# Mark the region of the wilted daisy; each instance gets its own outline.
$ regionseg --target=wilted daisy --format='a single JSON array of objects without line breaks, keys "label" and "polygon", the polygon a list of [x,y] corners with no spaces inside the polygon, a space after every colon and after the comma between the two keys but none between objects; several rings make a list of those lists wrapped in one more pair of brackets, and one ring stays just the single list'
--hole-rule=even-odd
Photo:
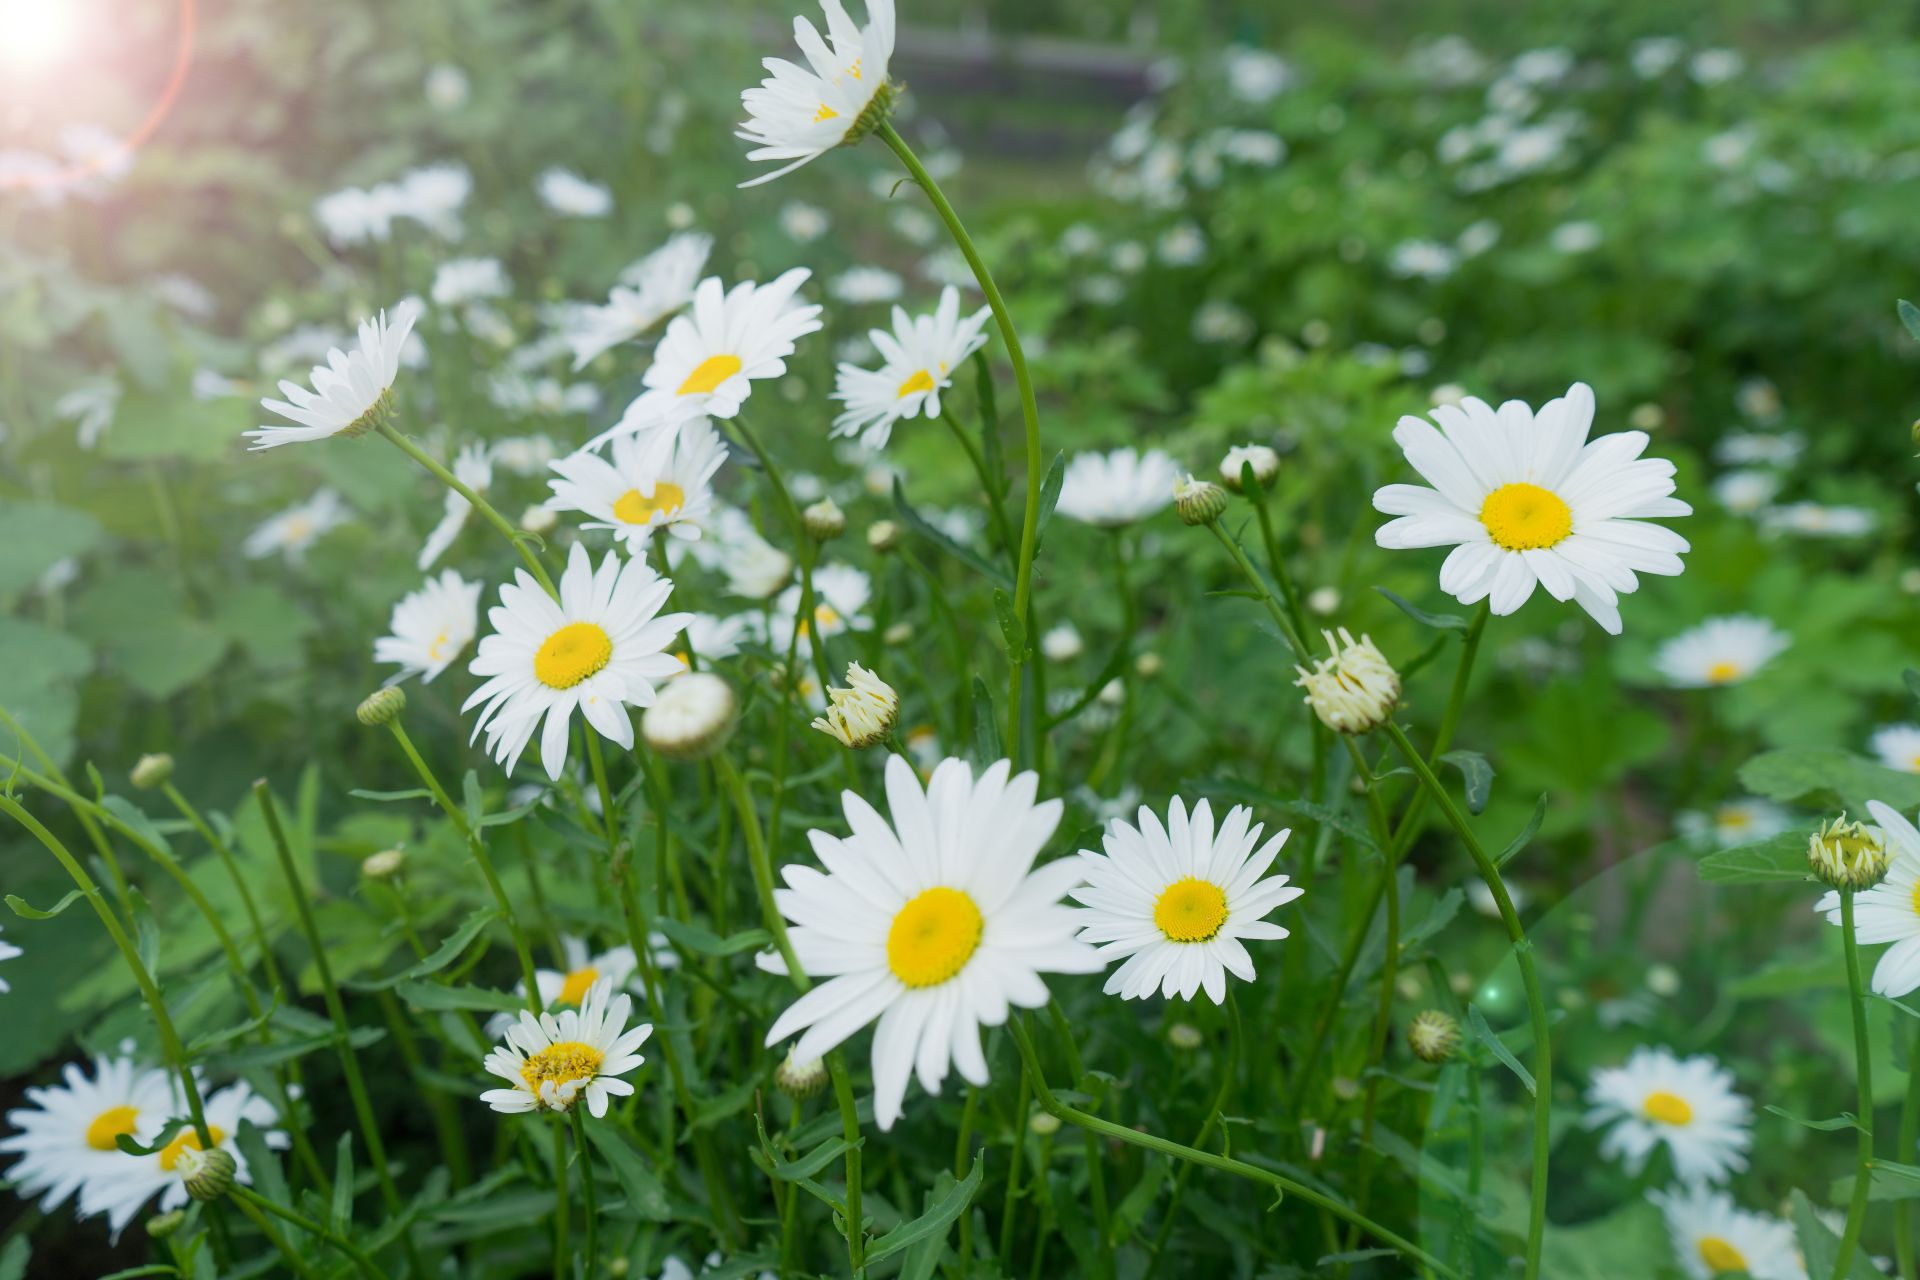
[{"label": "wilted daisy", "polygon": [[868,24],[858,28],[838,0],[821,0],[828,28],[825,41],[807,18],[795,17],[793,38],[808,62],[807,68],[777,57],[762,60],[769,74],[758,87],[745,89],[740,98],[749,118],[736,130],[737,137],[757,145],[748,154],[749,161],[786,161],[781,167],[740,184],[743,188],[763,184],[794,170],[836,146],[855,141],[873,128],[888,109],[895,89],[887,80],[895,37],[894,0],[867,0]]},{"label": "wilted daisy", "polygon": [[1677,1179],[1685,1183],[1720,1183],[1747,1166],[1745,1152],[1750,1145],[1751,1104],[1733,1089],[1733,1076],[1710,1057],[1698,1055],[1681,1060],[1665,1048],[1637,1048],[1623,1066],[1595,1071],[1586,1096],[1590,1106],[1585,1121],[1588,1128],[1608,1128],[1599,1145],[1603,1156],[1621,1159],[1628,1172],[1637,1175],[1656,1146],[1666,1144]]},{"label": "wilted daisy", "polygon": [[940,393],[951,384],[951,372],[988,341],[982,329],[991,313],[985,306],[963,319],[958,290],[947,286],[934,313],[912,316],[900,307],[893,308],[893,330],[873,329],[869,335],[883,362],[879,371],[869,371],[847,362],[839,366],[834,397],[846,406],[834,421],[834,436],[859,435],[862,445],[873,450],[886,445],[894,422],[924,414],[929,419],[940,416]]},{"label": "wilted daisy", "polygon": [[[124,1157],[113,1170],[88,1180],[81,1190],[79,1204],[82,1214],[105,1213],[111,1221],[125,1222],[158,1192],[160,1212],[185,1206],[190,1198],[185,1180],[195,1164],[187,1155],[204,1150],[198,1134],[191,1126],[180,1129],[164,1148],[151,1156]],[[235,1142],[242,1124],[250,1124],[267,1131],[262,1136],[267,1148],[277,1150],[290,1146],[286,1132],[270,1128],[281,1120],[276,1109],[241,1080],[205,1097],[202,1108],[215,1149],[227,1152],[235,1160],[234,1181],[245,1185],[252,1182],[247,1158]],[[175,1101],[173,1116],[185,1115],[184,1103]]]},{"label": "wilted daisy", "polygon": [[1693,839],[1709,839],[1722,847],[1732,847],[1764,840],[1789,829],[1794,823],[1787,810],[1766,800],[1746,798],[1724,803],[1707,812],[1687,811],[1677,815],[1676,825],[1681,834]]},{"label": "wilted daisy", "polygon": [[278,385],[285,400],[263,399],[263,408],[297,425],[264,425],[244,433],[255,450],[338,435],[357,436],[370,430],[391,416],[391,388],[400,368],[401,352],[419,312],[412,306],[397,308],[391,325],[384,312],[360,323],[356,347],[349,353],[333,347],[326,354],[326,364],[315,366],[310,374],[311,390],[284,379]]},{"label": "wilted daisy", "polygon": [[1672,497],[1674,466],[1665,460],[1639,458],[1649,439],[1639,430],[1616,433],[1588,442],[1595,404],[1590,387],[1580,382],[1536,412],[1515,400],[1496,409],[1475,397],[1432,409],[1433,424],[1411,416],[1401,418],[1393,434],[1411,464],[1435,487],[1389,484],[1374,494],[1375,509],[1396,517],[1376,531],[1378,545],[1391,549],[1454,546],[1440,570],[1440,587],[1466,605],[1488,598],[1494,614],[1512,614],[1542,585],[1556,600],[1574,600],[1612,635],[1622,630],[1617,596],[1637,589],[1637,573],[1680,574],[1687,540],[1663,527],[1644,522],[1647,517],[1689,515],[1689,505]]},{"label": "wilted daisy", "polygon": [[1680,1268],[1693,1280],[1708,1280],[1734,1272],[1755,1280],[1808,1280],[1794,1228],[1783,1220],[1739,1209],[1727,1193],[1698,1184],[1650,1194],[1649,1199],[1662,1211]]},{"label": "wilted daisy", "polygon": [[[989,766],[976,780],[968,764],[954,758],[940,762],[925,793],[907,761],[894,754],[887,759],[886,782],[891,824],[851,790],[842,795],[850,835],[839,838],[815,829],[809,837],[826,872],[794,863],[782,868],[787,888],[775,890],[797,958],[812,977],[826,979],[782,1012],[765,1038],[769,1047],[799,1032],[794,1051],[802,1059],[821,1057],[878,1017],[872,1052],[876,1122],[885,1131],[899,1118],[910,1071],[928,1092],[938,1094],[951,1064],[970,1084],[985,1085],[989,1077],[978,1028],[1004,1024],[1011,1006],[1034,1009],[1049,999],[1041,973],[1087,973],[1102,967],[1092,947],[1073,940],[1075,914],[1060,898],[1082,878],[1078,859],[1060,859],[1035,869],[1034,860],[1058,824],[1063,807],[1059,799],[1036,803],[1037,774],[1012,775],[1006,760]],[[761,968],[785,972],[778,954],[762,954]]]},{"label": "wilted daisy", "polygon": [[[450,487],[443,495],[443,517],[430,532],[417,558],[417,567],[424,572],[450,547],[469,519],[472,508],[468,499]],[[477,493],[484,494],[492,483],[492,464],[488,448],[483,442],[464,446],[455,457],[452,470],[455,477]]]},{"label": "wilted daisy", "polygon": [[509,1088],[488,1090],[480,1096],[495,1112],[518,1113],[545,1110],[567,1113],[583,1092],[591,1115],[605,1117],[611,1096],[630,1096],[635,1088],[621,1077],[643,1065],[644,1059],[637,1051],[653,1030],[646,1022],[627,1030],[632,998],[625,994],[612,996],[614,983],[603,977],[589,985],[578,1008],[564,1008],[557,1014],[523,1012],[505,1034],[506,1043],[494,1049],[484,1061],[485,1070],[509,1082]]},{"label": "wilted daisy", "polygon": [[350,519],[350,512],[333,489],[321,489],[310,498],[271,517],[255,528],[242,543],[242,551],[249,559],[260,559],[276,553],[281,554],[289,564],[302,564],[307,551],[322,535]]},{"label": "wilted daisy", "polygon": [[[1864,945],[1894,943],[1878,960],[1870,985],[1874,993],[1896,999],[1920,987],[1920,831],[1894,808],[1875,800],[1866,806],[1877,829],[1867,827],[1863,834],[1880,839],[1889,857],[1886,873],[1880,882],[1855,894],[1854,915],[1857,941]],[[1842,923],[1838,892],[1829,890],[1814,906],[1836,926]]]},{"label": "wilted daisy", "polygon": [[[850,627],[864,629],[871,627],[872,621],[864,612],[872,596],[871,578],[865,572],[847,565],[832,564],[819,567],[812,573],[815,604],[812,620],[799,619],[800,650],[810,652],[809,644],[815,636],[828,638],[843,633]],[[801,587],[797,583],[784,590],[774,603],[772,640],[775,649],[784,653],[792,637],[801,599]]]},{"label": "wilted daisy", "polygon": [[693,297],[695,285],[711,251],[712,237],[703,233],[687,232],[673,236],[662,246],[625,271],[604,306],[576,308],[569,317],[566,340],[573,353],[576,371],[610,348],[640,336],[687,305]]},{"label": "wilted daisy", "polygon": [[1077,521],[1107,527],[1121,527],[1151,516],[1173,502],[1175,484],[1183,475],[1171,457],[1158,449],[1140,453],[1130,446],[1104,453],[1077,454],[1067,466],[1056,511]]},{"label": "wilted daisy", "polygon": [[548,208],[561,216],[581,218],[598,218],[607,216],[613,209],[613,196],[606,187],[592,182],[565,168],[555,167],[542,172],[536,183],[537,195]]},{"label": "wilted daisy", "polygon": [[547,505],[558,511],[578,511],[592,518],[581,528],[612,530],[631,555],[643,555],[653,532],[661,530],[681,539],[698,540],[713,507],[712,478],[729,453],[708,420],[695,419],[674,432],[663,428],[613,439],[609,459],[585,449],[550,464],[557,477],[549,481],[553,494]]},{"label": "wilted daisy", "polygon": [[609,552],[596,571],[584,546],[575,543],[559,585],[560,599],[554,600],[523,570],[500,589],[500,602],[487,615],[495,633],[483,639],[468,670],[487,679],[465,702],[462,711],[480,707],[472,737],[486,731],[488,751],[510,775],[544,716],[540,755],[549,779],[557,780],[566,761],[572,714],[577,708],[591,728],[626,750],[633,748],[633,729],[626,706],[647,706],[653,701],[656,683],[678,672],[680,664],[665,651],[686,623],[687,613],[658,614],[673,586],[639,559],[622,562],[617,552]]},{"label": "wilted daisy", "polygon": [[1870,744],[1873,751],[1887,768],[1913,773],[1920,773],[1920,725],[1900,724],[1885,727],[1875,732]]},{"label": "wilted daisy", "polygon": [[[135,1160],[119,1151],[115,1139],[123,1133],[145,1143],[158,1134],[175,1109],[176,1094],[167,1071],[139,1066],[129,1056],[95,1058],[91,1076],[77,1063],[64,1066],[61,1085],[26,1088],[27,1106],[7,1112],[6,1122],[15,1131],[0,1139],[0,1152],[20,1157],[6,1172],[15,1192],[27,1199],[42,1193],[41,1209],[50,1212],[87,1186],[126,1170]],[[118,1233],[141,1205],[116,1201],[109,1213],[109,1226]]]},{"label": "wilted daisy", "polygon": [[1767,620],[1746,614],[1711,619],[1664,643],[1653,658],[1655,668],[1673,687],[1700,688],[1738,683],[1750,678],[1791,644],[1790,638]]},{"label": "wilted daisy", "polygon": [[825,715],[812,721],[811,727],[832,737],[848,748],[861,749],[884,740],[892,730],[899,711],[899,694],[873,672],[854,662],[848,665],[846,675],[848,686],[827,689],[828,708]]},{"label": "wilted daisy", "polygon": [[482,583],[465,581],[456,570],[448,569],[396,603],[389,622],[390,634],[374,641],[373,661],[400,665],[394,680],[420,673],[423,683],[430,682],[463,652],[475,637]]},{"label": "wilted daisy", "polygon": [[1081,904],[1079,941],[1096,944],[1102,960],[1126,959],[1108,978],[1103,991],[1127,999],[1144,999],[1155,992],[1190,1000],[1202,989],[1217,1005],[1225,1000],[1227,974],[1251,983],[1256,972],[1243,940],[1279,940],[1289,931],[1262,918],[1303,893],[1283,874],[1265,876],[1290,833],[1283,829],[1261,846],[1262,825],[1250,824],[1251,809],[1234,805],[1216,833],[1209,800],[1200,799],[1189,816],[1182,798],[1172,799],[1165,827],[1151,808],[1139,808],[1136,827],[1117,818],[1109,820],[1101,842],[1105,852],[1080,851],[1086,883],[1069,895]]}]

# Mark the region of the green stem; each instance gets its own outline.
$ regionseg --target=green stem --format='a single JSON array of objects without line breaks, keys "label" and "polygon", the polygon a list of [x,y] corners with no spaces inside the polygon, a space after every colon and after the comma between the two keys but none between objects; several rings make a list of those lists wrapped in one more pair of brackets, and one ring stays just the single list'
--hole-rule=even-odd
[{"label": "green stem", "polygon": [[564,1121],[553,1125],[553,1157],[556,1202],[555,1206],[553,1274],[554,1280],[567,1280],[572,1273],[570,1262],[570,1209],[569,1180],[565,1157]]},{"label": "green stem", "polygon": [[446,467],[387,422],[377,425],[377,431],[425,468],[449,488],[467,500],[476,512],[513,546],[535,579],[549,595],[557,598],[557,591],[545,568],[526,540],[526,535],[516,528],[472,488],[460,480]]},{"label": "green stem", "polygon": [[587,1275],[591,1277],[600,1275],[597,1265],[597,1221],[596,1194],[586,1129],[586,1117],[583,1108],[576,1106],[572,1108],[573,1127],[582,1191],[585,1230],[584,1251]]},{"label": "green stem", "polygon": [[[101,858],[113,885],[123,918],[130,923],[134,919],[129,883],[110,842],[84,807],[69,801],[77,819]],[[72,794],[71,784],[59,765],[5,708],[0,708],[0,722],[16,737],[27,752],[40,762],[47,775]]]},{"label": "green stem", "polygon": [[1002,1272],[1012,1275],[1012,1251],[1017,1204],[1019,1200],[1031,1094],[1031,1082],[1023,1061],[1021,1068],[1012,1123],[1012,1138],[1006,1189],[1002,1212],[998,1252]]},{"label": "green stem", "polygon": [[[1237,1003],[1229,984],[1227,1006],[1229,1022],[1227,1043],[1220,1083],[1191,1147],[1203,1150],[1224,1108],[1235,1077],[1239,1042],[1243,1033]],[[1152,1244],[1150,1260],[1143,1280],[1152,1280],[1165,1256],[1165,1247],[1177,1219],[1179,1207],[1194,1166],[1191,1162],[1182,1162],[1161,1223]]]},{"label": "green stem", "polygon": [[[1902,1107],[1897,1152],[1912,1153],[1920,1141],[1920,1024],[1916,1024],[1907,1059],[1907,1086]],[[1916,1280],[1917,1275],[1912,1214],[1911,1206],[1896,1206],[1895,1229],[1895,1250],[1901,1280]]]},{"label": "green stem", "polygon": [[259,1212],[279,1217],[301,1230],[325,1242],[352,1261],[359,1273],[368,1280],[387,1280],[386,1273],[363,1251],[350,1240],[336,1234],[319,1222],[262,1196],[243,1184],[235,1183],[228,1193],[234,1200]]},{"label": "green stem", "polygon": [[[796,619],[794,638],[796,645],[804,623],[809,641],[808,645],[823,696],[832,679],[824,636],[819,634],[817,597],[814,589],[812,571],[819,548],[806,527],[803,515],[771,456],[743,420],[737,417],[731,421],[731,427],[747,445],[761,465],[788,520],[797,551],[801,594],[799,615]],[[785,671],[791,677],[791,661]]]},{"label": "green stem", "polygon": [[302,1255],[291,1247],[262,1210],[251,1202],[243,1199],[235,1198],[234,1203],[236,1208],[253,1222],[270,1244],[281,1256],[292,1273],[303,1280],[309,1280],[315,1273]]},{"label": "green stem", "polygon": [[282,986],[282,980],[257,903],[232,851],[194,806],[169,781],[161,785],[161,792],[202,837],[221,861],[240,898],[254,936],[269,982],[276,987]]},{"label": "green stem", "polygon": [[1267,492],[1253,477],[1251,463],[1243,464],[1243,490],[1255,508],[1270,568],[1276,582],[1279,586],[1297,634],[1304,638],[1307,629],[1301,604],[1274,530],[1269,510]]},{"label": "green stem", "polygon": [[1851,888],[1839,889],[1844,956],[1849,988],[1856,1070],[1858,1139],[1855,1178],[1844,1227],[1831,1275],[1834,1280],[1847,1280],[1864,1225],[1872,1179],[1873,1145],[1873,1099],[1871,1069],[1871,1052],[1855,921],[1855,894]]},{"label": "green stem", "polygon": [[1307,661],[1307,650],[1302,639],[1282,606],[1237,541],[1220,526],[1218,520],[1208,521],[1206,527],[1213,533],[1237,564],[1246,578],[1259,592],[1262,601],[1299,663]]}]

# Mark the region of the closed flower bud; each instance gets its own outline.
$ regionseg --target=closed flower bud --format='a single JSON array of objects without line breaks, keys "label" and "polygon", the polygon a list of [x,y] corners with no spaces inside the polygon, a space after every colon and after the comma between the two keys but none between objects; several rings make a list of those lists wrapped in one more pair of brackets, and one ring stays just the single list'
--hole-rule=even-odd
[{"label": "closed flower bud", "polygon": [[1071,623],[1060,623],[1043,634],[1040,645],[1042,654],[1050,661],[1067,662],[1080,656],[1084,650],[1084,643],[1080,634]]},{"label": "closed flower bud", "polygon": [[143,754],[130,772],[130,780],[135,787],[142,790],[150,790],[167,783],[173,774],[174,762],[170,753]]},{"label": "closed flower bud", "polygon": [[357,708],[356,717],[361,724],[372,727],[385,725],[393,721],[406,706],[405,693],[398,686],[390,686],[381,689],[368,696]]},{"label": "closed flower bud", "polygon": [[1062,1122],[1057,1116],[1045,1111],[1035,1111],[1031,1116],[1028,1123],[1029,1130],[1037,1136],[1046,1137],[1057,1133],[1062,1126]]},{"label": "closed flower bud", "polygon": [[390,878],[399,873],[403,867],[405,856],[403,850],[396,847],[377,852],[364,859],[361,865],[362,874],[370,879],[382,880]]},{"label": "closed flower bud", "polygon": [[1322,631],[1332,656],[1317,662],[1311,671],[1296,666],[1300,679],[1294,683],[1307,691],[1306,700],[1323,724],[1341,734],[1363,734],[1386,722],[1397,704],[1401,687],[1398,674],[1366,635],[1356,642],[1345,628],[1339,629],[1337,641],[1334,633]]},{"label": "closed flower bud", "polygon": [[828,688],[829,707],[824,717],[813,720],[812,727],[833,737],[849,748],[862,749],[884,740],[891,731],[897,718],[899,705],[897,692],[858,663],[850,663],[847,669],[848,688]]},{"label": "closed flower bud", "polygon": [[1139,655],[1135,661],[1135,672],[1141,679],[1154,679],[1164,670],[1164,660],[1159,653],[1147,652]]},{"label": "closed flower bud", "polygon": [[146,1232],[150,1239],[157,1241],[163,1241],[176,1233],[185,1221],[185,1212],[177,1209],[149,1219],[145,1225]]},{"label": "closed flower bud", "polygon": [[828,1075],[824,1062],[818,1058],[802,1060],[790,1049],[785,1059],[774,1072],[774,1083],[781,1093],[796,1099],[805,1099],[818,1094],[826,1086]]},{"label": "closed flower bud", "polygon": [[1167,1027],[1166,1034],[1167,1039],[1174,1048],[1190,1051],[1199,1048],[1204,1042],[1204,1037],[1198,1028],[1186,1022],[1174,1022]]},{"label": "closed flower bud", "polygon": [[803,523],[809,535],[818,542],[826,542],[841,535],[845,531],[847,522],[844,513],[831,497],[825,497],[807,507],[802,512]]},{"label": "closed flower bud", "polygon": [[914,633],[913,624],[903,621],[889,625],[882,635],[883,643],[890,647],[897,647],[905,644],[912,639]]},{"label": "closed flower bud", "polygon": [[734,727],[737,705],[735,695],[725,680],[709,672],[690,672],[668,680],[642,715],[641,734],[647,745],[660,754],[675,759],[699,759],[710,755],[724,743]]},{"label": "closed flower bud", "polygon": [[890,520],[880,520],[869,526],[866,536],[867,543],[872,550],[881,553],[886,553],[897,547],[900,539],[900,527],[897,522]]},{"label": "closed flower bud", "polygon": [[1807,858],[1813,875],[1831,889],[1856,891],[1871,888],[1885,878],[1889,864],[1889,855],[1882,835],[1878,829],[1856,821],[1850,823],[1843,812],[1839,817],[1828,821],[1810,836]]},{"label": "closed flower bud", "polygon": [[1243,480],[1245,468],[1251,465],[1255,482],[1262,490],[1269,487],[1277,476],[1280,464],[1279,454],[1270,447],[1258,443],[1231,447],[1223,458],[1220,468],[1222,479],[1227,488],[1236,493],[1244,493]]},{"label": "closed flower bud", "polygon": [[1462,1041],[1458,1021],[1443,1011],[1429,1009],[1418,1013],[1408,1025],[1405,1032],[1407,1044],[1414,1056],[1424,1062],[1436,1064],[1444,1062],[1455,1053]]},{"label": "closed flower bud", "polygon": [[1196,526],[1211,523],[1224,511],[1228,501],[1227,493],[1219,486],[1188,475],[1176,481],[1174,489],[1176,513],[1185,525]]},{"label": "closed flower bud", "polygon": [[208,1152],[190,1146],[182,1150],[174,1169],[182,1178],[189,1196],[196,1201],[212,1201],[226,1195],[233,1185],[237,1165],[234,1155],[218,1147]]}]

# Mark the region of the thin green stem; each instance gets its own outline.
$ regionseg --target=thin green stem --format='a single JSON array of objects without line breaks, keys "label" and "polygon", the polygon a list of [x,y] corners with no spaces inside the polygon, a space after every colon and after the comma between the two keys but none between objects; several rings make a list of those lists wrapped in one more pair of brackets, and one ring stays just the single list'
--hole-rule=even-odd
[{"label": "thin green stem", "polygon": [[1849,888],[1839,889],[1843,946],[1850,998],[1857,1084],[1857,1157],[1853,1188],[1832,1272],[1832,1280],[1847,1280],[1863,1229],[1872,1181],[1873,1143],[1873,1099],[1870,1044],[1855,922],[1855,892]]},{"label": "thin green stem", "polygon": [[534,578],[550,596],[557,596],[557,591],[543,564],[526,540],[527,536],[519,530],[474,490],[459,479],[446,467],[390,424],[382,423],[377,426],[377,431],[425,468],[449,488],[467,500],[476,512],[514,547]]},{"label": "thin green stem", "polygon": [[[1191,1147],[1204,1150],[1215,1125],[1222,1114],[1236,1075],[1239,1044],[1243,1033],[1239,1011],[1231,984],[1227,988],[1228,1034],[1220,1082]],[[1159,1229],[1152,1243],[1150,1260],[1143,1279],[1150,1280],[1156,1275],[1164,1258],[1166,1244],[1177,1220],[1180,1203],[1195,1165],[1182,1161]]]},{"label": "thin green stem", "polygon": [[1269,511],[1267,490],[1254,479],[1252,463],[1243,464],[1242,488],[1255,509],[1271,572],[1280,589],[1297,634],[1304,638],[1307,629],[1298,594],[1280,548]]},{"label": "thin green stem", "polygon": [[[1916,1023],[1908,1051],[1907,1064],[1907,1084],[1902,1107],[1897,1152],[1912,1153],[1920,1142],[1920,1023]],[[1901,1280],[1916,1280],[1917,1275],[1912,1206],[1896,1205],[1895,1230],[1895,1251]]]},{"label": "thin green stem", "polygon": [[1012,1137],[1006,1188],[1002,1211],[998,1253],[1002,1272],[1012,1275],[1012,1250],[1017,1207],[1019,1202],[1024,1161],[1025,1138],[1028,1131],[1028,1113],[1031,1095],[1031,1082],[1023,1060],[1017,1091],[1011,1129]]},{"label": "thin green stem", "polygon": [[1262,601],[1298,662],[1306,662],[1307,650],[1302,639],[1282,605],[1234,537],[1221,527],[1217,519],[1208,522],[1206,527],[1213,533],[1234,560],[1246,578],[1258,591]]},{"label": "thin green stem", "polygon": [[243,1184],[236,1183],[229,1191],[231,1198],[260,1212],[278,1217],[305,1232],[323,1241],[347,1257],[366,1280],[387,1280],[386,1272],[352,1241],[333,1232],[319,1222],[262,1196]]},{"label": "thin green stem", "polygon": [[263,1211],[248,1200],[235,1198],[234,1203],[236,1208],[253,1222],[270,1244],[281,1256],[292,1273],[303,1280],[308,1280],[316,1274],[304,1257],[290,1246]]},{"label": "thin green stem", "polygon": [[553,1274],[554,1280],[568,1280],[572,1273],[570,1262],[570,1206],[569,1179],[565,1156],[565,1121],[552,1125],[552,1141],[556,1204],[555,1203]]},{"label": "thin green stem", "polygon": [[277,988],[282,982],[264,923],[255,899],[232,851],[200,813],[169,780],[161,785],[161,792],[184,818],[193,826],[219,858],[238,894],[252,930],[269,982]]},{"label": "thin green stem", "polygon": [[[110,842],[85,808],[69,801],[77,819],[98,853],[112,883],[123,918],[129,923],[133,920],[130,885]],[[38,760],[48,776],[73,795],[71,783],[55,761],[9,712],[0,706],[0,724],[12,732],[29,755]]]},{"label": "thin green stem", "polygon": [[585,1236],[583,1248],[587,1275],[591,1277],[600,1275],[597,1264],[597,1218],[596,1195],[586,1130],[586,1117],[583,1107],[575,1106],[572,1110],[573,1129],[582,1190]]}]

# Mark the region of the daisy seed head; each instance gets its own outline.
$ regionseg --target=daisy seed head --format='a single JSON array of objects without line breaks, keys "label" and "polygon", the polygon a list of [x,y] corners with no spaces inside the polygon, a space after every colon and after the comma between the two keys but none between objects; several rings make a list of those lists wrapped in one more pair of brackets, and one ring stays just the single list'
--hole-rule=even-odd
[{"label": "daisy seed head", "polygon": [[882,741],[889,735],[897,719],[899,704],[897,692],[873,673],[856,662],[847,667],[848,687],[831,687],[827,692],[829,707],[825,716],[813,720],[812,727],[833,737],[850,749],[862,749]]},{"label": "daisy seed head", "polygon": [[1212,523],[1225,510],[1228,500],[1225,490],[1211,482],[1201,481],[1189,474],[1174,483],[1174,503],[1177,514],[1183,523],[1194,526]]},{"label": "daisy seed head", "polygon": [[784,1094],[795,1099],[806,1099],[819,1093],[826,1086],[828,1075],[823,1059],[800,1059],[791,1047],[787,1055],[774,1074],[775,1085]]},{"label": "daisy seed head", "polygon": [[826,542],[841,535],[846,529],[847,521],[844,513],[831,497],[825,497],[803,509],[802,516],[804,525],[809,535],[817,542]]},{"label": "daisy seed head", "polygon": [[175,1169],[184,1181],[188,1194],[193,1200],[205,1202],[219,1199],[227,1194],[233,1184],[237,1167],[236,1159],[231,1153],[218,1147],[206,1152],[192,1146],[187,1146],[179,1155]]},{"label": "daisy seed head", "polygon": [[641,736],[652,749],[669,758],[688,760],[706,758],[724,744],[735,724],[738,701],[726,681],[710,672],[691,672],[665,682],[652,705],[642,713]]},{"label": "daisy seed head", "polygon": [[173,757],[167,753],[142,754],[130,773],[130,780],[135,787],[142,790],[151,790],[168,782],[173,774],[174,764]]},{"label": "daisy seed head", "polygon": [[1809,865],[1815,877],[1832,889],[1857,891],[1878,885],[1887,875],[1890,859],[1886,844],[1880,833],[1866,824],[1847,820],[1845,812],[1825,823],[1810,836],[1808,850]]},{"label": "daisy seed head", "polygon": [[1405,1034],[1408,1046],[1415,1057],[1424,1062],[1434,1064],[1445,1062],[1455,1053],[1462,1041],[1458,1021],[1443,1011],[1430,1009],[1419,1012],[1407,1026]]},{"label": "daisy seed head", "polygon": [[376,691],[361,702],[356,710],[356,717],[361,724],[371,727],[383,726],[392,722],[404,709],[407,700],[404,693],[398,686],[390,686]]},{"label": "daisy seed head", "polygon": [[1312,671],[1296,666],[1300,678],[1295,684],[1307,690],[1306,700],[1324,725],[1337,732],[1360,735],[1376,728],[1391,716],[1401,693],[1400,677],[1365,634],[1357,643],[1345,628],[1340,628],[1337,640],[1334,632],[1322,631],[1332,656],[1317,662]]},{"label": "daisy seed head", "polygon": [[1256,444],[1249,444],[1231,447],[1224,456],[1220,466],[1222,480],[1226,487],[1236,493],[1244,492],[1244,470],[1251,465],[1255,482],[1263,490],[1269,487],[1277,476],[1280,465],[1280,456],[1272,447]]}]

